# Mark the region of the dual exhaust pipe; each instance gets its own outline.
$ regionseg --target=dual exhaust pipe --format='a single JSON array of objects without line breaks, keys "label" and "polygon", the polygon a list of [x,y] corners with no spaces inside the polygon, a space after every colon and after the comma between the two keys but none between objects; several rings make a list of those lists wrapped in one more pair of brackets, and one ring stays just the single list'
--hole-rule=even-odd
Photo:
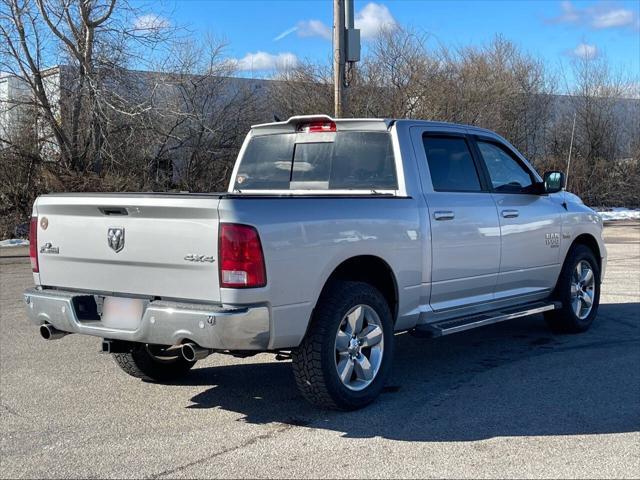
[{"label": "dual exhaust pipe", "polygon": [[43,339],[48,340],[54,340],[62,338],[71,332],[65,332],[57,329],[50,324],[42,324],[39,330],[41,335]]},{"label": "dual exhaust pipe", "polygon": [[[204,348],[194,343],[185,343],[180,348],[180,352],[183,358],[189,362],[193,362],[204,359],[214,352],[212,349]],[[57,329],[50,324],[42,324],[40,327],[40,334],[44,340],[54,340],[62,338],[71,332],[65,332]],[[110,340],[103,340],[102,345],[102,352],[107,353],[118,353],[128,351],[130,349],[123,349],[120,344],[124,342],[117,342]]]},{"label": "dual exhaust pipe", "polygon": [[[170,348],[171,354],[169,354],[167,350],[163,356],[174,356],[173,352],[190,362],[194,362],[205,358],[211,354],[213,350],[201,347],[194,343],[187,343],[175,348]],[[109,354],[116,353],[128,353],[132,351],[135,344],[130,342],[115,340],[104,339],[102,342],[101,352]]]},{"label": "dual exhaust pipe", "polygon": [[194,343],[187,343],[182,345],[181,349],[181,353],[184,359],[190,362],[195,362],[195,361],[204,359],[210,355],[213,351],[213,350],[206,348],[201,347]]}]

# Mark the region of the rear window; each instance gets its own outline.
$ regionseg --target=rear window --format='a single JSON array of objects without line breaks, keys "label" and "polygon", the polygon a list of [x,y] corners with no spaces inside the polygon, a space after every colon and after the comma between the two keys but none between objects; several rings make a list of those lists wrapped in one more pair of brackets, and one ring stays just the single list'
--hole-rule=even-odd
[{"label": "rear window", "polygon": [[386,132],[355,132],[349,131],[328,134],[304,133],[279,134],[253,137],[248,144],[239,166],[234,189],[239,190],[343,190],[361,189],[372,190],[397,190],[397,181],[390,135]]}]

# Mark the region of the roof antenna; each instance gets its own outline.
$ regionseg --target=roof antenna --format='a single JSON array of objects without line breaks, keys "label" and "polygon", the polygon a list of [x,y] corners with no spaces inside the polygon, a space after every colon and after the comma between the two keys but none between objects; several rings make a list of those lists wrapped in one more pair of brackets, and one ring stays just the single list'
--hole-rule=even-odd
[{"label": "roof antenna", "polygon": [[565,190],[567,190],[568,184],[569,173],[572,151],[572,149],[574,138],[576,120],[576,116],[577,112],[574,112],[574,115],[572,131],[568,156],[567,166],[566,170],[565,179]]},{"label": "roof antenna", "polygon": [[273,117],[274,121],[276,122],[280,122],[282,121],[274,112]]}]

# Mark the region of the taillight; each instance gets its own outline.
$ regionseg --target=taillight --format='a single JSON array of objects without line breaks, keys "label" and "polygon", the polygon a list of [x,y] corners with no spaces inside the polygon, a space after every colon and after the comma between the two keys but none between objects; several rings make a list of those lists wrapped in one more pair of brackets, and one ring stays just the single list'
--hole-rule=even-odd
[{"label": "taillight", "polygon": [[251,226],[236,224],[221,224],[219,238],[220,286],[228,288],[249,288],[262,287],[266,285],[266,276],[264,260],[260,239],[257,230]]},{"label": "taillight", "polygon": [[29,253],[32,269],[33,272],[38,273],[39,271],[38,256],[37,243],[37,239],[38,217],[31,217],[29,232]]},{"label": "taillight", "polygon": [[331,121],[313,121],[315,122],[304,123],[299,125],[297,129],[300,132],[308,133],[327,132],[336,132],[336,124]]}]

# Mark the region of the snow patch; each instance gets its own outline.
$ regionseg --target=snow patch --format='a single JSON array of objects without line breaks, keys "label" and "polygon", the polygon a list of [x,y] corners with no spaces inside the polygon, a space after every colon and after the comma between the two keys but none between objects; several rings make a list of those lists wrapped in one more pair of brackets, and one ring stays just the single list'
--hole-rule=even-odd
[{"label": "snow patch", "polygon": [[0,247],[18,247],[29,246],[29,241],[24,239],[8,239],[4,240],[0,240]]},{"label": "snow patch", "polygon": [[600,209],[595,209],[604,221],[625,220],[640,220],[640,209],[632,209],[617,207],[618,208]]}]

